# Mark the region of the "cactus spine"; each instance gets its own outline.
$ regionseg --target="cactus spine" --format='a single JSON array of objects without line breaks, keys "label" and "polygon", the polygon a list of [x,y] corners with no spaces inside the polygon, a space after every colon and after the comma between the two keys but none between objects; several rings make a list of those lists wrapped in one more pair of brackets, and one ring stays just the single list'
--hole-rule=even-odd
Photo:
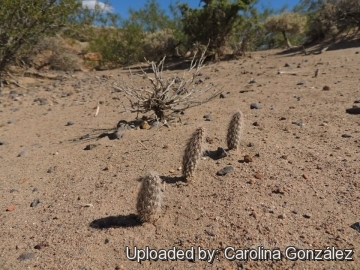
[{"label": "cactus spine", "polygon": [[205,129],[201,127],[200,127],[196,129],[196,130],[192,135],[187,144],[183,158],[182,171],[182,173],[186,180],[193,176],[199,160],[200,160],[203,149],[203,145]]},{"label": "cactus spine", "polygon": [[234,149],[238,149],[240,141],[241,134],[243,126],[243,117],[241,112],[237,111],[232,117],[228,127],[227,138],[227,145],[229,150]]},{"label": "cactus spine", "polygon": [[162,193],[163,191],[162,186],[162,182],[157,172],[149,172],[146,176],[141,178],[142,183],[138,194],[137,201],[137,206],[136,204],[137,212],[139,217],[142,222],[149,222],[154,223],[160,216],[162,201]]}]

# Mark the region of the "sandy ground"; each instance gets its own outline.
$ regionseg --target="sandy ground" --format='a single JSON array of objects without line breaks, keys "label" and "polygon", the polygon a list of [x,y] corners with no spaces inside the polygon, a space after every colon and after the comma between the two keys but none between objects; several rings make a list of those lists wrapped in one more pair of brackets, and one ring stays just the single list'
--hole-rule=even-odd
[{"label": "sandy ground", "polygon": [[[122,93],[114,92],[111,84],[128,75],[122,70],[65,74],[66,80],[54,80],[23,78],[18,82],[26,88],[6,87],[0,97],[0,269],[266,269],[360,269],[360,232],[350,226],[360,221],[360,116],[345,113],[360,97],[360,56],[358,47],[341,50],[329,50],[319,55],[279,54],[275,51],[253,53],[252,58],[220,62],[205,66],[202,72],[206,82],[223,85],[225,97],[188,110],[181,117],[182,123],[173,121],[170,126],[126,130],[122,139],[110,140],[108,136],[97,138],[103,133],[112,132],[120,120],[133,121],[137,115],[128,111],[129,103]],[[207,157],[200,161],[193,183],[183,183],[179,169],[186,142],[195,129],[200,126],[206,128],[208,138],[207,150],[216,151],[218,147],[226,148],[226,130],[232,114],[240,109],[245,117],[245,126],[239,151],[229,151],[227,158],[215,159]],[[162,216],[155,224],[139,224],[136,215],[136,199],[140,184],[137,179],[152,170],[158,172],[165,182]],[[134,258],[134,248],[145,250],[146,246],[155,250],[176,248],[185,251],[194,247],[193,261],[190,251],[186,260],[145,260],[141,264],[126,257],[126,246]],[[300,260],[305,250],[325,249],[329,250],[320,254],[325,261]],[[252,258],[245,259],[240,255],[250,249],[258,250],[262,247],[269,250],[267,260],[254,260],[262,254],[252,251]],[[340,260],[345,249],[353,249],[352,261],[331,260],[329,253],[336,249]],[[201,259],[199,249],[217,251],[213,264]],[[230,164],[235,170],[224,176],[218,176],[216,172]],[[101,104],[98,116],[93,117],[98,100]],[[249,109],[252,102],[261,105],[261,109]],[[211,113],[212,121],[205,121],[203,116]],[[244,155],[250,155],[252,162],[244,162]],[[97,145],[87,151],[85,147],[92,144]],[[313,77],[316,69],[319,69],[318,78]],[[171,76],[182,71],[168,71]],[[331,90],[323,91],[326,84]],[[286,250],[290,245],[298,248]],[[139,77],[139,83],[147,83]],[[253,77],[256,83],[248,83]],[[289,73],[278,74],[278,70]],[[274,256],[270,261],[269,252]]]}]

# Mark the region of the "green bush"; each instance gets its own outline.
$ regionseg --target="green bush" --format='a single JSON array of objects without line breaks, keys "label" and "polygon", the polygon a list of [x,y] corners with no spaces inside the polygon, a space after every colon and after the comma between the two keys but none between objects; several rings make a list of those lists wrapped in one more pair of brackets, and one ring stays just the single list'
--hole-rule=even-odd
[{"label": "green bush", "polygon": [[306,16],[296,13],[290,12],[286,12],[281,14],[273,16],[267,19],[264,24],[265,29],[270,32],[275,33],[282,33],[283,36],[286,43],[287,47],[292,47],[292,46],[288,37],[287,34],[300,34],[304,32],[307,20]]},{"label": "green bush", "polygon": [[73,0],[52,1],[46,0],[34,0],[30,1],[16,0],[1,0],[0,9],[0,72],[15,59],[18,51],[26,46],[29,47],[37,42],[40,37],[53,34],[68,25],[71,15],[75,14],[81,7],[81,1]]}]

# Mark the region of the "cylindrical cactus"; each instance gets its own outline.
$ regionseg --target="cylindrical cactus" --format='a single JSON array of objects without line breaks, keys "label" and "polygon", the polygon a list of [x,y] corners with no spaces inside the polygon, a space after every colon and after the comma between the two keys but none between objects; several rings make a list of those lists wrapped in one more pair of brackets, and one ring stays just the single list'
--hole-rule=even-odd
[{"label": "cylindrical cactus", "polygon": [[192,135],[187,144],[183,158],[182,171],[182,173],[186,180],[193,176],[198,162],[200,160],[203,149],[203,145],[205,129],[201,127],[200,127],[196,129],[196,130]]},{"label": "cylindrical cactus", "polygon": [[138,194],[137,201],[137,206],[136,204],[137,212],[139,217],[142,222],[149,222],[154,223],[160,217],[162,201],[162,195],[163,191],[162,182],[157,172],[149,172],[146,176],[141,178],[142,183]]},{"label": "cylindrical cactus", "polygon": [[227,138],[227,145],[229,150],[238,148],[243,127],[244,126],[243,121],[243,116],[241,112],[237,111],[232,117],[228,127]]}]

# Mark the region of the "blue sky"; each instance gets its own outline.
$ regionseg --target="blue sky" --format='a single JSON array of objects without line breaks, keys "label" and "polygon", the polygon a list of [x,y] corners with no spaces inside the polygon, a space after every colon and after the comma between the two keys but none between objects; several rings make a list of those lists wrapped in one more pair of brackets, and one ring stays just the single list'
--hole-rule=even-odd
[{"label": "blue sky", "polygon": [[[123,18],[127,18],[127,15],[129,8],[136,9],[143,7],[146,0],[133,0],[129,1],[123,0],[109,0],[109,2],[113,7],[115,12],[120,14]],[[286,4],[288,4],[290,11],[294,5],[295,5],[300,1],[296,0],[278,0],[274,1],[264,0],[259,0],[258,7],[262,5],[269,6],[275,9],[279,9]],[[199,6],[200,0],[180,0],[181,3],[188,3],[189,6],[195,8]],[[175,0],[172,1],[168,0],[156,0],[160,4],[163,9],[167,10],[171,2],[175,3]],[[90,4],[96,1],[85,0],[84,2],[86,2]]]}]

